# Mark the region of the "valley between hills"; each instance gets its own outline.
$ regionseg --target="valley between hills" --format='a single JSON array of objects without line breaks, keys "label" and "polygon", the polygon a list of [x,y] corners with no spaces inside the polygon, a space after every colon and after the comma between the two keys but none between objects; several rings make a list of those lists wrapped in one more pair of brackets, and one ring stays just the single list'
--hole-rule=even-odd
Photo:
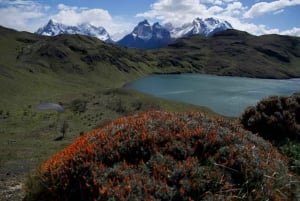
[{"label": "valley between hills", "polygon": [[[147,110],[188,111],[201,111],[210,116],[220,116],[209,109],[177,102],[164,100],[122,87],[127,83],[154,73],[195,73],[262,78],[283,79],[300,77],[300,38],[287,36],[274,35],[254,36],[247,33],[235,30],[229,30],[207,37],[196,36],[180,39],[169,45],[162,48],[148,50],[124,48],[105,43],[97,39],[80,35],[61,35],[53,37],[47,37],[0,27],[0,90],[1,94],[0,105],[0,177],[1,181],[0,194],[1,200],[21,200],[23,195],[22,185],[29,174],[33,172],[35,167],[55,153],[73,142],[77,137],[114,119]],[[44,102],[52,102],[59,103],[65,108],[65,112],[60,114],[55,111],[36,111],[34,106]],[[59,139],[62,133],[66,134],[63,139]]]}]

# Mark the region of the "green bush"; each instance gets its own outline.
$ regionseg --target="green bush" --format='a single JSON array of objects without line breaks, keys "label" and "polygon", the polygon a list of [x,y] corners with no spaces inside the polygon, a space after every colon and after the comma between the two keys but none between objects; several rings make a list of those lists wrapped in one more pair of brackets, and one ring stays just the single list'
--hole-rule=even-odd
[{"label": "green bush", "polygon": [[240,121],[246,129],[258,134],[267,139],[276,143],[282,142],[282,140],[286,138],[293,139],[300,139],[300,94],[293,94],[292,96],[286,97],[273,96],[262,100],[255,106],[251,106],[247,108],[240,118]]},{"label": "green bush", "polygon": [[279,147],[280,152],[287,156],[289,159],[289,164],[290,168],[293,172],[297,173],[298,176],[300,176],[300,149],[299,142],[293,141],[287,141],[286,143]]},{"label": "green bush", "polygon": [[82,113],[86,111],[87,103],[87,101],[86,100],[76,99],[72,101],[70,105],[71,112],[72,110],[75,113]]},{"label": "green bush", "polygon": [[286,160],[272,145],[261,138],[251,134],[233,123],[220,119],[209,118],[201,113],[178,113],[155,111],[150,111],[118,119],[110,122],[104,126],[80,137],[72,144],[56,154],[41,165],[36,174],[27,184],[25,201],[30,200],[48,201],[53,200],[59,201],[70,200],[154,200],[271,200],[293,200],[289,181],[294,180],[293,176],[289,173]]}]

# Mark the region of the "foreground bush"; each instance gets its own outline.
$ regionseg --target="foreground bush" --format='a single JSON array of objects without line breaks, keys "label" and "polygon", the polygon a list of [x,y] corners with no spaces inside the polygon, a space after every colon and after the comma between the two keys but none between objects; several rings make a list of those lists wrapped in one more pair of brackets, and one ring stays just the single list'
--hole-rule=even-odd
[{"label": "foreground bush", "polygon": [[25,200],[58,200],[192,200],[291,200],[293,195],[291,189],[292,175],[288,174],[285,158],[280,154],[268,143],[261,138],[251,134],[236,126],[221,119],[211,119],[200,113],[173,113],[155,111],[127,117],[116,120],[79,138],[72,144],[56,154],[42,165],[37,173],[27,185],[27,194]]},{"label": "foreground bush", "polygon": [[286,138],[300,140],[300,94],[294,94],[289,97],[285,97],[273,96],[262,100],[255,106],[251,106],[247,108],[240,118],[241,122],[246,129],[251,131],[257,133],[263,137],[276,143],[281,141]]},{"label": "foreground bush", "polygon": [[241,123],[243,124],[244,128],[249,130],[260,135],[266,139],[271,141],[280,151],[282,153],[288,157],[290,169],[294,172],[300,177],[300,148],[299,144],[300,140],[300,94],[293,94],[292,96],[286,97],[273,96],[262,100],[255,106],[248,107],[245,111],[240,118]]}]

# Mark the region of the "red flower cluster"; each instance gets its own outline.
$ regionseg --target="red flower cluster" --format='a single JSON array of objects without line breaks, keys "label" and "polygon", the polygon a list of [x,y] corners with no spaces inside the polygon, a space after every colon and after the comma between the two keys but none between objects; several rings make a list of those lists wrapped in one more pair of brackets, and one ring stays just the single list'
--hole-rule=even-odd
[{"label": "red flower cluster", "polygon": [[38,181],[43,188],[38,192],[30,191],[30,185],[27,196],[28,200],[33,198],[40,200],[217,200],[221,199],[228,200],[238,200],[243,199],[262,200],[269,198],[284,200],[288,200],[291,192],[289,187],[291,176],[288,172],[285,158],[276,151],[270,144],[261,138],[249,133],[233,123],[222,119],[211,119],[200,113],[180,113],[156,111],[149,111],[143,113],[114,120],[103,127],[95,130],[79,138],[72,144],[53,156],[40,167]]}]

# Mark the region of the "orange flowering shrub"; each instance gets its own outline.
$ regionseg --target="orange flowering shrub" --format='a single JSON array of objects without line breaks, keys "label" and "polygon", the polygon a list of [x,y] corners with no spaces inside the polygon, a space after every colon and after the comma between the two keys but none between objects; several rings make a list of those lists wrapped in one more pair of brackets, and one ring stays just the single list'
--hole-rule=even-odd
[{"label": "orange flowering shrub", "polygon": [[275,199],[286,200],[290,199],[289,181],[292,177],[288,172],[285,158],[274,149],[271,144],[231,123],[222,119],[211,119],[200,113],[179,113],[156,111],[151,111],[122,118],[112,121],[103,127],[92,131],[79,138],[72,144],[56,154],[40,166],[36,181],[40,188],[37,192],[28,186],[26,200],[38,200],[42,201],[51,200],[61,201],[66,200],[215,200],[242,200],[246,199],[257,200]]}]

